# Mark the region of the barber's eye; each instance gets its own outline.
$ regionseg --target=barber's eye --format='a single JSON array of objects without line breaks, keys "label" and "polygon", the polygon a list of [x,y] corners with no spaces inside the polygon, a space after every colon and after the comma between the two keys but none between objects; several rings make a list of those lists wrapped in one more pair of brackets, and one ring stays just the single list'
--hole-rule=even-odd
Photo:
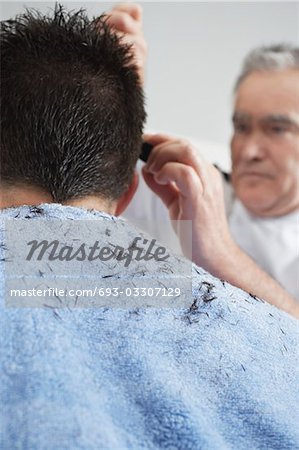
[{"label": "barber's eye", "polygon": [[284,133],[285,131],[286,133],[286,127],[277,125],[274,125],[270,127],[270,132],[273,134],[279,135]]},{"label": "barber's eye", "polygon": [[248,133],[249,129],[249,126],[245,124],[239,123],[235,123],[234,125],[234,129],[235,133],[239,133],[241,134]]}]

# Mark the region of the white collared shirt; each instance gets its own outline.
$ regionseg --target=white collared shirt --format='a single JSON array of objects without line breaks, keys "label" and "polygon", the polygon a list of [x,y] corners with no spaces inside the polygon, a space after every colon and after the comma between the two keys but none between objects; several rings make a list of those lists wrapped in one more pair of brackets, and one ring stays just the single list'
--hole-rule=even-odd
[{"label": "white collared shirt", "polygon": [[258,217],[250,213],[239,200],[236,199],[233,204],[231,213],[229,219],[230,230],[235,241],[262,269],[275,279],[292,295],[299,301],[299,209],[285,216],[266,218]]}]

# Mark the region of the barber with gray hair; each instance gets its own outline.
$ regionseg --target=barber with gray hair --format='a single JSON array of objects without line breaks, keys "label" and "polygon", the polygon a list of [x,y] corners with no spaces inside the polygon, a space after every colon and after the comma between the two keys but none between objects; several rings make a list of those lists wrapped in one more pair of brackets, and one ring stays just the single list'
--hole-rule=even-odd
[{"label": "barber with gray hair", "polygon": [[[298,278],[299,256],[298,242],[299,206],[299,49],[286,44],[254,49],[247,57],[234,89],[233,134],[231,141],[232,174],[227,181],[212,164],[203,159],[196,148],[188,141],[164,135],[147,135],[144,140],[153,145],[153,149],[142,171],[147,185],[164,203],[172,220],[192,220],[193,261],[218,277],[259,297],[299,318],[299,291]],[[131,4],[116,6],[110,14],[110,24],[123,33],[128,42],[132,42],[140,70],[140,79],[144,79],[146,48],[142,32],[140,6]],[[184,249],[184,235],[178,228],[177,233]]]}]

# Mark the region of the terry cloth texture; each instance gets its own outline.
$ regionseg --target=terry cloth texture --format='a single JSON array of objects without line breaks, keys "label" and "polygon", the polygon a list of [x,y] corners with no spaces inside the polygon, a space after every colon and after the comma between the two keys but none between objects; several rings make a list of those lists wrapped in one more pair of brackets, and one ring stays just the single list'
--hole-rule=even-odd
[{"label": "terry cloth texture", "polygon": [[[1,363],[0,386],[1,408],[0,449],[45,450],[131,450],[171,449],[175,450],[278,449],[299,449],[298,406],[298,322],[290,316],[228,284],[216,279],[200,268],[193,266],[192,273],[193,290],[188,308],[142,308],[127,309],[105,308],[44,308],[10,308],[5,305],[4,294],[5,245],[3,231],[5,218],[37,220],[52,218],[61,220],[92,219],[105,217],[107,221],[116,219],[101,213],[52,204],[36,208],[24,207],[4,210],[1,214],[1,304],[0,315]],[[132,272],[138,270],[138,260],[128,268]],[[133,234],[130,225],[126,224],[128,235]]]}]

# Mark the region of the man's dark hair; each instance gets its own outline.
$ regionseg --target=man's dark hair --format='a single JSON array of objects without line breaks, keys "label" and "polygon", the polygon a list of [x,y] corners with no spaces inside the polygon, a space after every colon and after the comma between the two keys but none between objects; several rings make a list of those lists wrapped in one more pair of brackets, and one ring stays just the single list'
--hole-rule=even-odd
[{"label": "man's dark hair", "polygon": [[122,44],[120,39],[109,29],[104,16],[91,21],[83,10],[67,13],[61,5],[55,7],[53,17],[45,17],[32,9],[15,18],[1,23],[1,182],[8,185],[25,184],[42,188],[51,194],[54,201],[61,202],[94,194],[113,200],[118,199],[131,182],[137,159],[140,152],[142,131],[145,118],[143,93],[129,46]]}]

